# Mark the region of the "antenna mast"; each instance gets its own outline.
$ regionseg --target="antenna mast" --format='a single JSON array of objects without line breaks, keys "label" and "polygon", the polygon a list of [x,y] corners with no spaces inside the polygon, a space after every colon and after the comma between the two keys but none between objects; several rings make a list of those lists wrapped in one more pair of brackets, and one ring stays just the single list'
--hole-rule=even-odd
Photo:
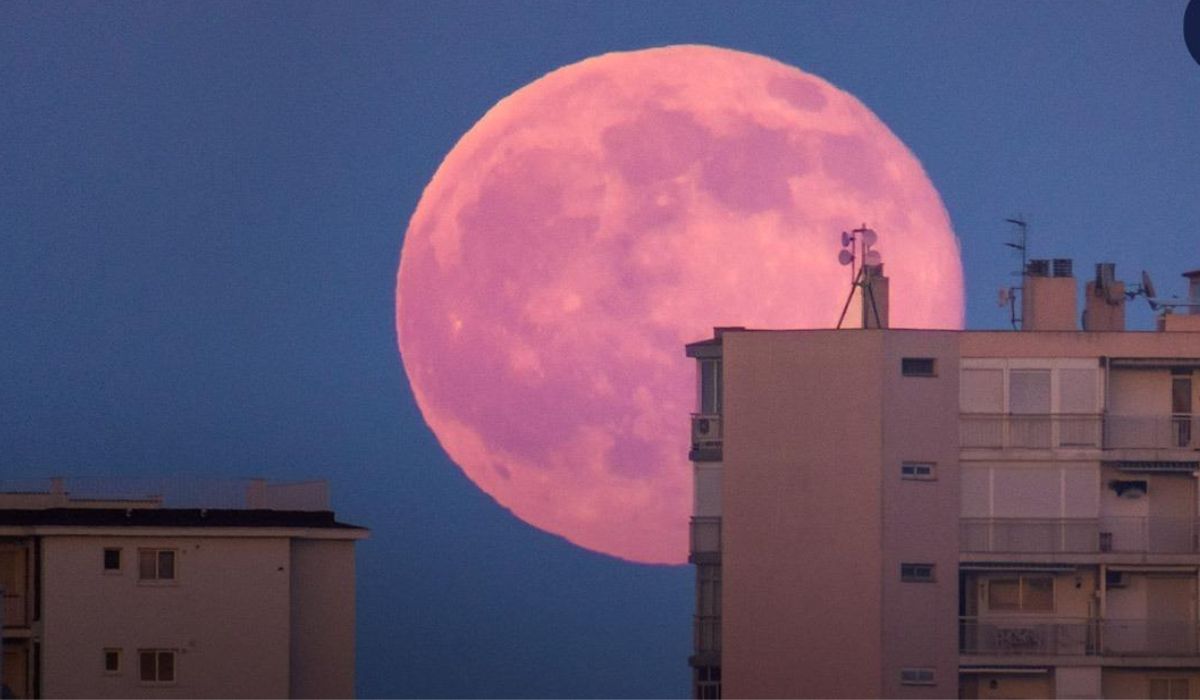
[{"label": "antenna mast", "polygon": [[843,248],[838,254],[839,264],[851,266],[851,288],[838,320],[837,329],[841,328],[856,290],[861,288],[865,299],[869,299],[871,312],[875,320],[875,328],[881,327],[880,318],[872,286],[872,276],[867,268],[880,266],[883,261],[879,252],[870,248],[878,239],[876,232],[866,227],[865,222],[861,227],[841,234],[841,241]]},{"label": "antenna mast", "polygon": [[1019,214],[1015,217],[1004,220],[1017,227],[1017,242],[1007,242],[1003,244],[1020,252],[1021,260],[1020,267],[1016,274],[1019,283],[1007,289],[1008,294],[1002,294],[1002,299],[1006,296],[1010,309],[1010,321],[1014,330],[1019,330],[1023,320],[1018,314],[1017,307],[1017,293],[1019,292],[1023,301],[1024,287],[1023,282],[1027,265],[1027,254],[1028,224],[1023,215]]}]

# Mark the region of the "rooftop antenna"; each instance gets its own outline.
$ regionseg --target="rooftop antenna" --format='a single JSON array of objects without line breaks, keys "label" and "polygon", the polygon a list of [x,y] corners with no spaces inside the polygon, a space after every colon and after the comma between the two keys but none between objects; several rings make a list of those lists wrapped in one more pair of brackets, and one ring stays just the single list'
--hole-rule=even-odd
[{"label": "rooftop antenna", "polygon": [[1131,300],[1139,296],[1144,296],[1153,311],[1160,311],[1164,314],[1172,313],[1177,308],[1186,308],[1191,309],[1200,308],[1200,304],[1192,301],[1180,300],[1177,296],[1166,299],[1159,298],[1154,285],[1147,271],[1143,270],[1141,274],[1141,284],[1124,294]]},{"label": "rooftop antenna", "polygon": [[879,252],[871,249],[878,239],[877,234],[864,223],[861,227],[841,234],[842,249],[838,255],[838,260],[841,265],[850,267],[851,275],[851,288],[838,320],[837,329],[841,328],[856,289],[861,288],[866,299],[870,300],[871,310],[877,328],[881,326],[879,313],[872,287],[872,277],[868,272],[868,267],[876,267],[882,264],[882,258]]},{"label": "rooftop antenna", "polygon": [[1004,219],[1008,223],[1013,224],[1017,229],[1017,242],[1005,242],[1004,245],[1019,251],[1021,258],[1020,269],[1015,273],[1019,283],[1009,287],[1001,289],[998,298],[998,305],[1002,307],[1007,304],[1010,308],[1010,321],[1014,330],[1018,330],[1023,320],[1018,314],[1017,299],[1019,295],[1023,296],[1024,290],[1023,282],[1027,264],[1028,244],[1028,224],[1023,215],[1019,214],[1015,217]]}]

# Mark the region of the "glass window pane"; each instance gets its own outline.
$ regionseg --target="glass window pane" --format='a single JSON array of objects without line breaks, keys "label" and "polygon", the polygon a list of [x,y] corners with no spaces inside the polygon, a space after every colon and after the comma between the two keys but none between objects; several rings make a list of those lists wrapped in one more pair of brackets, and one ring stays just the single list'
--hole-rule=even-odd
[{"label": "glass window pane", "polygon": [[158,578],[163,579],[175,579],[175,555],[174,551],[166,550],[158,552]]},{"label": "glass window pane", "polygon": [[158,652],[158,680],[166,682],[174,681],[174,663],[175,657],[174,652]]},{"label": "glass window pane", "polygon": [[1018,610],[1020,603],[1019,579],[994,579],[989,582],[988,589],[988,609],[993,610]]},{"label": "glass window pane", "polygon": [[1177,377],[1172,379],[1172,413],[1192,413],[1192,383],[1189,377]]},{"label": "glass window pane", "polygon": [[153,550],[139,550],[139,578],[145,580],[151,580],[157,578],[156,557],[156,552]]},{"label": "glass window pane", "polygon": [[144,651],[139,653],[140,659],[140,680],[145,681],[156,681],[156,675],[155,669],[156,665],[155,653],[151,651]]},{"label": "glass window pane", "polygon": [[1022,609],[1028,611],[1053,611],[1053,579],[1049,577],[1028,577],[1023,579],[1024,589],[1022,593]]},{"label": "glass window pane", "polygon": [[1011,370],[1009,381],[1009,398],[1010,412],[1014,414],[1049,414],[1051,407],[1051,378],[1049,370]]},{"label": "glass window pane", "polygon": [[105,570],[120,570],[120,550],[118,549],[109,548],[104,550],[103,566]]},{"label": "glass window pane", "polygon": [[999,369],[965,369],[961,371],[960,384],[960,411],[967,413],[989,413],[998,414],[1004,412],[1003,395],[1003,372]]}]

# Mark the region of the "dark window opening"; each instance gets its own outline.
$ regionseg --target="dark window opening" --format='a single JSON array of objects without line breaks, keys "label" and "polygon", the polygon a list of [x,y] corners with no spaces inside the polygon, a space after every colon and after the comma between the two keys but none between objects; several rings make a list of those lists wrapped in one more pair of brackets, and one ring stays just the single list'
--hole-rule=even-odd
[{"label": "dark window opening", "polygon": [[916,377],[931,377],[936,376],[936,367],[934,358],[902,358],[902,375]]},{"label": "dark window opening", "polygon": [[103,567],[105,571],[111,571],[120,570],[121,566],[121,550],[118,548],[105,548],[103,554]]}]

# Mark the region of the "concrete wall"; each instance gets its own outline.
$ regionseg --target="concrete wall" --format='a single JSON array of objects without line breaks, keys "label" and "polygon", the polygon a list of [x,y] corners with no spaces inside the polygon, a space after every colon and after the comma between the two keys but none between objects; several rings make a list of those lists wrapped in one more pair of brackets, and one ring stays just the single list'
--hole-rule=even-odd
[{"label": "concrete wall", "polygon": [[354,695],[355,632],[355,565],[353,541],[293,539],[291,543],[291,609],[290,698],[348,698]]},{"label": "concrete wall", "polygon": [[[43,623],[42,688],[45,697],[191,698],[212,697],[282,697],[288,694],[289,589],[291,564],[287,538],[64,536],[42,538]],[[138,676],[138,650],[144,648],[176,649],[176,681],[169,685],[143,685]],[[139,582],[137,551],[144,547],[176,548],[176,579],[172,582]],[[105,647],[122,649],[122,671],[117,674],[105,674],[102,654]],[[103,571],[102,554],[105,547],[122,547],[122,568],[116,573]]]},{"label": "concrete wall", "polygon": [[[886,697],[912,698],[957,697],[958,642],[957,631],[960,486],[959,482],[958,405],[958,340],[955,333],[885,333],[884,340],[882,416],[883,428],[882,492],[884,505],[882,526],[883,552],[881,576],[883,591],[882,694]],[[936,564],[936,580],[932,583],[903,582],[900,578],[901,562],[931,562]],[[903,461],[935,462],[937,479],[926,481],[901,479],[900,468]],[[904,357],[935,358],[935,377],[906,377],[901,374],[901,362]],[[902,667],[932,667],[934,671],[934,686],[906,686],[899,683]]]},{"label": "concrete wall", "polygon": [[876,697],[882,696],[882,502],[881,483],[883,333],[879,331],[726,333],[723,340],[725,376],[723,514],[723,695],[727,697]]}]

